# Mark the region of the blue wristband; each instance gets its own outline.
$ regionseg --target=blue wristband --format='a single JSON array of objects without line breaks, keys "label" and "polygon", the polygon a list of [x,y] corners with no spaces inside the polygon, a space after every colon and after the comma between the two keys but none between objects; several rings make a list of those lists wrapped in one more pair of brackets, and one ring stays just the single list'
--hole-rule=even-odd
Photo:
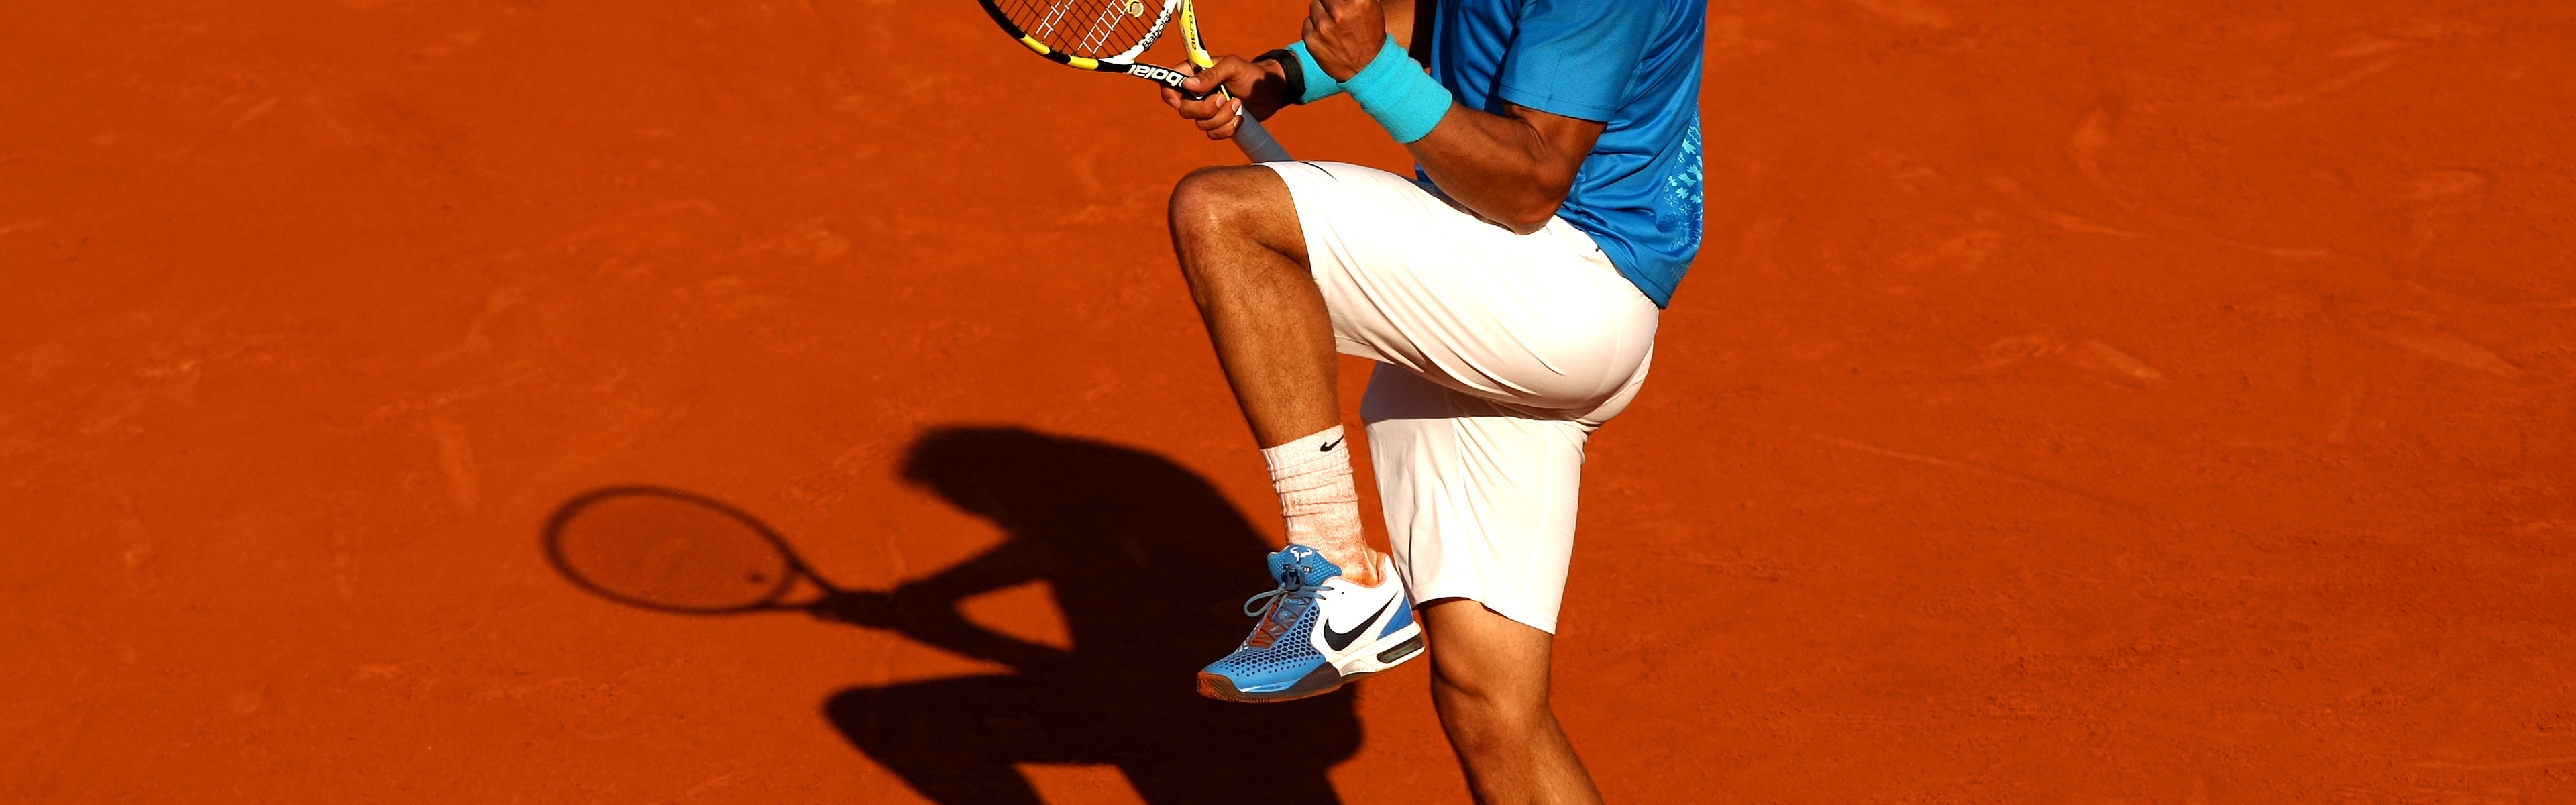
[{"label": "blue wristband", "polygon": [[1452,93],[1434,79],[1390,36],[1381,50],[1365,68],[1341,85],[1398,143],[1411,143],[1428,135],[1445,116],[1453,101]]},{"label": "blue wristband", "polygon": [[1300,105],[1316,102],[1345,92],[1344,85],[1330,76],[1317,64],[1303,41],[1299,40],[1283,48],[1295,57],[1295,64],[1283,66],[1300,71],[1302,79],[1303,95],[1293,101]]}]

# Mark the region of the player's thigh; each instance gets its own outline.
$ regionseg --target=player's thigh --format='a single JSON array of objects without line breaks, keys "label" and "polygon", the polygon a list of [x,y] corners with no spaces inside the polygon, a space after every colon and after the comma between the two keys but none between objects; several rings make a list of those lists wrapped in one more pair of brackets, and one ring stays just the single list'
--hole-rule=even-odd
[{"label": "player's thigh", "polygon": [[1639,375],[1660,314],[1652,302],[1625,280],[1589,237],[1559,219],[1537,233],[1516,234],[1491,224],[1402,177],[1370,168],[1334,163],[1289,163],[1262,166],[1279,174],[1294,200],[1311,272],[1326,300],[1340,351],[1400,366],[1462,392],[1529,410],[1552,411],[1595,409]]}]

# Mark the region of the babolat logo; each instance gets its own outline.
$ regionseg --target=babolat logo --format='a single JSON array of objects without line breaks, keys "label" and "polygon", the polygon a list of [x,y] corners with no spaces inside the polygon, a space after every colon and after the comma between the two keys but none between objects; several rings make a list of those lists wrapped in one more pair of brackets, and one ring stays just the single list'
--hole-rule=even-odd
[{"label": "babolat logo", "polygon": [[1176,71],[1155,65],[1145,64],[1135,64],[1129,66],[1127,70],[1128,74],[1154,80],[1172,86],[1177,86],[1187,77]]}]

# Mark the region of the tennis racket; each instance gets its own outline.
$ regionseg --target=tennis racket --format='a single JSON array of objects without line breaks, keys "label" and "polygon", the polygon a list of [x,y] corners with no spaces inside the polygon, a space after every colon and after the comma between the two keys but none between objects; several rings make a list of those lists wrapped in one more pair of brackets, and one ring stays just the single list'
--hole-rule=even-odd
[{"label": "tennis racket", "polygon": [[992,631],[964,619],[952,600],[906,600],[902,591],[848,590],[818,575],[777,533],[751,515],[716,500],[678,490],[646,486],[622,486],[591,491],[566,503],[547,521],[543,546],[553,566],[573,584],[612,602],[665,613],[713,617],[778,611],[803,613],[819,619],[888,630],[955,653],[1028,670],[1065,662],[1066,651]]},{"label": "tennis racket", "polygon": [[799,611],[830,619],[866,623],[882,619],[874,604],[886,601],[882,594],[846,591],[815,573],[778,534],[752,516],[722,502],[677,490],[642,485],[594,490],[563,505],[547,523],[544,545],[549,559],[567,580],[610,601],[655,611],[695,615],[719,615],[768,611]]},{"label": "tennis racket", "polygon": [[[1186,76],[1169,68],[1136,62],[1177,19],[1190,62],[1203,69],[1214,64],[1203,46],[1190,0],[978,0],[994,21],[1008,34],[1035,53],[1057,63],[1089,71],[1130,75],[1178,90]],[[1254,162],[1280,162],[1292,159],[1251,114],[1242,114],[1233,140]]]}]

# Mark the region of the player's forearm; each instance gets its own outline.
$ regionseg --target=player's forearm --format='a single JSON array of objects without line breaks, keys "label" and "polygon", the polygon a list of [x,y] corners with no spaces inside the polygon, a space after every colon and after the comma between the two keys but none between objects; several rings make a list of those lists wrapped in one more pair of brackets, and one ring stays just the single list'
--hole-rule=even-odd
[{"label": "player's forearm", "polygon": [[1447,195],[1480,216],[1523,235],[1543,228],[1562,204],[1571,188],[1574,172],[1564,166],[1580,164],[1582,153],[1569,155],[1528,120],[1485,113],[1453,104],[1435,128],[1426,136],[1407,145],[1424,172]]}]

